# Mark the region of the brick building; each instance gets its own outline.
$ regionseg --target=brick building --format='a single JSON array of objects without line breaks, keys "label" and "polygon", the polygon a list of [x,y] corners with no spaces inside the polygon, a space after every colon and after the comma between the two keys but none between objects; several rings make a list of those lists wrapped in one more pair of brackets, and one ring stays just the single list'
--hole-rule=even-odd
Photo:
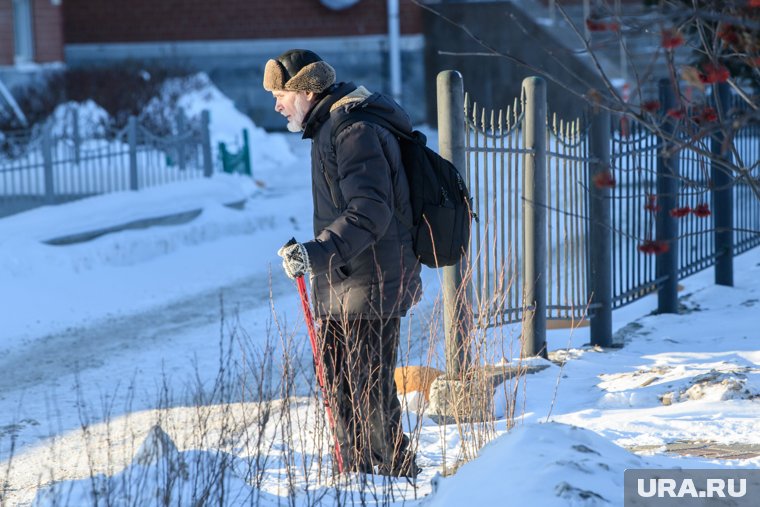
[{"label": "brick building", "polygon": [[[204,0],[113,0],[106,2],[99,0],[64,0],[66,45],[122,43],[149,43],[199,41],[290,39],[387,35],[387,0],[358,0],[353,6],[340,10],[333,10],[318,0],[219,0],[215,2]],[[418,34],[422,32],[421,9],[409,1],[400,1],[399,5],[402,34]]]},{"label": "brick building", "polygon": [[[237,107],[251,116],[258,125],[283,128],[282,120],[272,109],[272,98],[261,87],[263,69],[267,59],[293,47],[312,49],[336,67],[339,79],[356,81],[375,91],[390,92],[389,29],[388,0],[219,0],[215,2],[198,0],[63,0],[66,62],[71,66],[108,64],[126,60],[163,62],[193,70],[204,70],[220,88],[235,101]],[[402,94],[402,101],[416,120],[423,120],[425,115],[424,88],[424,45],[422,9],[410,2],[401,0],[399,6]],[[350,5],[338,11],[327,6],[341,2]]]}]

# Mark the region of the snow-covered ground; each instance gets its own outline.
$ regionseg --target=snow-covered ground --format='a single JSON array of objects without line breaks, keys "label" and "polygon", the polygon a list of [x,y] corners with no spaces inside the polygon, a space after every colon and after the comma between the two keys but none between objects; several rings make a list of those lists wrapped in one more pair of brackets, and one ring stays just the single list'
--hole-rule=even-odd
[{"label": "snow-covered ground", "polygon": [[[713,286],[711,269],[684,280],[681,315],[653,315],[654,294],[614,313],[614,326],[625,347],[601,351],[588,347],[588,328],[549,331],[551,359],[546,369],[495,390],[496,421],[462,438],[456,425],[440,426],[416,411],[416,395],[409,395],[404,425],[418,436],[418,462],[424,469],[416,483],[332,476],[328,434],[314,393],[309,351],[294,285],[282,274],[275,251],[291,237],[306,239],[312,235],[308,143],[293,135],[256,133],[254,179],[224,175],[132,192],[108,194],[60,206],[41,208],[0,220],[0,311],[3,315],[0,348],[0,473],[0,505],[159,505],[169,494],[172,505],[192,505],[201,490],[226,505],[401,504],[448,505],[623,505],[623,470],[652,467],[759,467],[760,458],[721,460],[668,454],[667,444],[686,441],[760,445],[760,354],[757,312],[760,307],[760,250],[751,251],[736,259],[736,288]],[[427,333],[439,293],[438,273],[425,270],[426,298],[406,321],[401,356],[404,362],[442,367],[441,343]],[[112,232],[82,243],[54,247],[44,241],[91,230],[101,230],[147,218],[195,210],[202,213],[186,223]],[[282,393],[283,365],[293,374],[289,400],[268,401],[268,393]],[[515,327],[488,331],[490,339],[514,340]],[[513,402],[516,426],[509,431],[504,411]],[[465,456],[477,453],[482,439],[492,439],[474,460],[462,465]],[[207,489],[203,479],[225,470]],[[245,200],[243,210],[223,206]]]}]

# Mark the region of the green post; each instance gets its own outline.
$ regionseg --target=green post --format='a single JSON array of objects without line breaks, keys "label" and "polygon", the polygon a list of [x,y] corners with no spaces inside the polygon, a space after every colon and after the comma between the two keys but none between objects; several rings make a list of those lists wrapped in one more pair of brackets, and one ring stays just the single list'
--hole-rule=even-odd
[{"label": "green post", "polygon": [[228,158],[229,156],[226,148],[226,144],[223,142],[219,142],[218,145],[219,156],[221,160],[223,172],[228,173],[232,172],[228,166]]},{"label": "green post", "polygon": [[250,158],[250,150],[248,130],[243,128],[243,146],[242,153],[243,161],[243,166],[245,170],[245,174],[252,176],[252,170]]}]

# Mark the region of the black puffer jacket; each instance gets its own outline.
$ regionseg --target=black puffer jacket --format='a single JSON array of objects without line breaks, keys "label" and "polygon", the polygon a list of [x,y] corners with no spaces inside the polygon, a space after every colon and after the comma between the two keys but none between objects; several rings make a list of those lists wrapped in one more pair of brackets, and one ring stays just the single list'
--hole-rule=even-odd
[{"label": "black puffer jacket", "polygon": [[421,288],[420,267],[412,249],[412,238],[409,230],[401,221],[411,223],[408,185],[402,164],[398,141],[388,130],[373,123],[361,121],[346,127],[332,143],[332,125],[354,108],[368,108],[402,130],[408,131],[411,127],[408,116],[393,100],[349,83],[342,83],[333,86],[306,118],[303,138],[312,140],[312,188],[314,203],[314,240],[304,243],[312,266],[312,288],[317,316],[323,318],[385,318],[405,315],[408,309],[419,300]]}]

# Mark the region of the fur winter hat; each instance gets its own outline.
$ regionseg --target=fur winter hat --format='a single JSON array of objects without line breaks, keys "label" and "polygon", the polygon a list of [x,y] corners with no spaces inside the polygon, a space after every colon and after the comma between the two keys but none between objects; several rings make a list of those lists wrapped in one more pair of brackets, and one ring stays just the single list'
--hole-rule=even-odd
[{"label": "fur winter hat", "polygon": [[267,61],[264,72],[263,87],[268,91],[279,91],[277,90],[312,92],[319,94],[335,82],[336,78],[335,69],[313,52],[308,50],[294,49],[286,52],[276,58]]}]

